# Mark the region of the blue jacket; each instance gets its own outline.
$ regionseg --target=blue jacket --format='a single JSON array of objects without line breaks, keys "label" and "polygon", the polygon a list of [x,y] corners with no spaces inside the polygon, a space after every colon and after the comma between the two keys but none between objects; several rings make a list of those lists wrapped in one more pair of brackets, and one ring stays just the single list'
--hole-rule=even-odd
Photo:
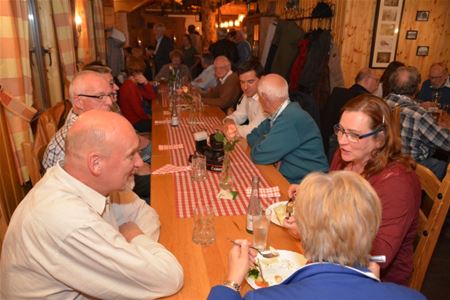
[{"label": "blue jacket", "polygon": [[309,173],[315,171],[328,172],[328,166],[327,159],[324,152],[323,145],[320,132],[315,122],[310,115],[303,110],[297,103],[290,102],[287,106],[275,120],[271,126],[268,118],[264,121],[247,136],[247,141],[251,148],[251,157],[254,163],[268,165],[280,161],[281,165],[279,170],[286,179],[291,183],[298,183]]},{"label": "blue jacket", "polygon": [[391,283],[382,283],[365,273],[368,269],[356,269],[329,263],[312,263],[300,269],[283,282],[282,284],[266,288],[250,291],[242,298],[240,294],[230,288],[219,285],[212,288],[207,300],[217,300],[221,299],[234,300],[240,299],[269,300],[274,300],[278,299],[287,300],[293,299],[300,300],[325,300],[329,299],[338,300],[358,299],[365,300],[377,299],[390,300],[403,300],[426,299],[423,295],[416,291],[409,288]]}]

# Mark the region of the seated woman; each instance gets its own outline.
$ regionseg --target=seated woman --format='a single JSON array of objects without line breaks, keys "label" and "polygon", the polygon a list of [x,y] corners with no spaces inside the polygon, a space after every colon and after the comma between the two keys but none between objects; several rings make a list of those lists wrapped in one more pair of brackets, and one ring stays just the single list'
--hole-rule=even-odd
[{"label": "seated woman", "polygon": [[135,129],[140,132],[151,132],[151,123],[150,118],[144,110],[144,105],[143,101],[150,103],[155,97],[153,87],[143,74],[145,68],[145,64],[143,60],[135,59],[129,59],[127,66],[128,77],[120,88],[119,93],[119,98],[118,103],[124,117],[128,119]]},{"label": "seated woman", "polygon": [[[386,255],[386,262],[381,265],[381,280],[407,285],[413,270],[413,244],[417,233],[418,217],[421,195],[420,183],[414,171],[415,163],[409,156],[401,155],[401,142],[397,127],[392,122],[390,109],[386,103],[378,97],[366,94],[356,97],[347,103],[343,108],[339,124],[336,124],[334,129],[340,148],[336,151],[329,170],[347,170],[355,172],[366,178],[378,194],[382,204],[382,221],[371,251],[371,255]],[[292,220],[285,220],[285,226],[292,229],[294,225]],[[295,187],[290,187],[291,194]]]},{"label": "seated woman", "polygon": [[164,80],[169,80],[173,74],[178,73],[178,77],[184,82],[189,82],[192,80],[190,71],[188,67],[182,63],[183,54],[180,50],[174,49],[176,50],[171,51],[169,55],[171,63],[167,64],[162,67],[160,71],[155,77],[155,81]]},{"label": "seated woman", "polygon": [[[244,299],[281,299],[286,300],[295,299],[426,299],[419,293],[411,289],[390,283],[381,283],[372,270],[377,273],[376,264],[369,262],[372,243],[381,221],[381,205],[376,193],[369,183],[356,173],[347,171],[341,171],[328,174],[314,173],[307,175],[298,188],[295,205],[295,219],[302,238],[302,244],[308,263],[279,285],[248,292]],[[241,299],[238,289],[247,273],[253,258],[253,253],[249,253],[249,243],[245,240],[236,240],[241,246],[233,246],[229,255],[229,271],[224,284],[213,287],[207,299]]]}]

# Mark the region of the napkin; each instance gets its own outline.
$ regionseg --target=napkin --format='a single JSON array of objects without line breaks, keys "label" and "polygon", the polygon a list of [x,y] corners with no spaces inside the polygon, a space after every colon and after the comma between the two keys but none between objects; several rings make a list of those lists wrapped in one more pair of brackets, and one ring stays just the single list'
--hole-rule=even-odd
[{"label": "napkin", "polygon": [[170,123],[170,120],[169,119],[166,119],[162,120],[155,120],[154,123],[155,125],[168,124]]},{"label": "napkin", "polygon": [[162,151],[165,150],[169,150],[182,149],[184,148],[183,144],[171,144],[169,145],[158,145],[158,150]]},{"label": "napkin", "polygon": [[174,173],[181,172],[190,171],[192,167],[188,166],[176,166],[171,164],[167,164],[162,167],[152,172],[152,175],[157,175]]},{"label": "napkin", "polygon": [[[259,196],[263,198],[275,198],[280,197],[280,193],[278,185],[274,187],[264,188],[259,188]],[[249,188],[246,188],[246,193],[247,197],[250,197],[251,191],[251,187],[247,187]]]}]

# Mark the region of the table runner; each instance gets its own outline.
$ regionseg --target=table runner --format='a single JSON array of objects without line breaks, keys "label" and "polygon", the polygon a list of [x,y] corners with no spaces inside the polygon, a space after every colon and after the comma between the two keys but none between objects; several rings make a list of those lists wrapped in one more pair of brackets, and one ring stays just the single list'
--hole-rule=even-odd
[{"label": "table runner", "polygon": [[[231,164],[233,183],[233,189],[237,191],[238,195],[235,200],[218,200],[217,197],[219,190],[218,182],[220,173],[208,171],[207,179],[201,182],[195,182],[191,180],[189,172],[175,173],[175,179],[177,210],[177,216],[182,218],[191,217],[194,207],[200,204],[208,204],[213,206],[216,216],[220,216],[241,215],[246,213],[249,199],[246,195],[245,190],[251,186],[252,176],[257,175],[260,179],[260,187],[265,188],[270,187],[268,183],[241,147],[238,145],[231,154]],[[166,125],[168,130],[170,144],[184,144],[184,149],[171,150],[171,160],[174,165],[180,166],[189,164],[188,159],[189,155],[193,153],[195,149],[193,137],[194,132],[205,130],[210,134],[214,132],[214,128],[221,124],[221,120],[216,117],[199,117],[200,125],[188,125],[186,119],[182,119],[180,125],[176,128]],[[277,198],[260,198],[261,206],[265,208],[279,199]]]}]

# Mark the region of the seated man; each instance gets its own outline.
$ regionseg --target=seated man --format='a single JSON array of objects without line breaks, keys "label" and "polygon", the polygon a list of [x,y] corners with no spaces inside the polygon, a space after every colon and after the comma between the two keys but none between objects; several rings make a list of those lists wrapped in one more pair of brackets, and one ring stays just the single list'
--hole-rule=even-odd
[{"label": "seated man", "polygon": [[424,81],[421,89],[419,93],[417,98],[423,101],[431,101],[438,100],[441,106],[450,105],[450,78],[447,66],[443,63],[434,63],[431,67],[429,73],[429,79]]},{"label": "seated man", "polygon": [[[111,86],[111,82],[106,79],[107,75],[101,73],[90,71],[83,71],[76,74],[69,88],[69,95],[72,105],[72,109],[67,116],[65,124],[59,129],[48,145],[44,154],[42,162],[43,167],[47,169],[55,165],[61,160],[64,165],[65,138],[69,129],[80,115],[91,110],[96,110],[111,111],[113,102],[115,98],[114,88]],[[149,201],[150,193],[150,184],[149,167],[147,163],[138,171],[139,175],[136,175],[136,186],[134,190],[140,197]]]},{"label": "seated man", "polygon": [[203,69],[203,71],[191,82],[192,86],[198,89],[200,89],[200,91],[205,92],[209,90],[210,88],[214,88],[217,84],[217,79],[215,76],[213,61],[214,63],[214,58],[211,53],[207,53],[202,55],[201,61]]},{"label": "seated man", "polygon": [[92,298],[101,299],[150,299],[167,296],[177,292],[183,284],[183,270],[176,258],[158,242],[160,224],[158,216],[152,208],[136,197],[125,204],[110,203],[109,196],[111,192],[124,189],[133,179],[133,174],[143,163],[138,154],[138,138],[131,124],[119,114],[92,110],[81,115],[68,132],[66,142],[66,152],[64,166],[59,164],[49,169],[39,183],[29,192],[16,209],[11,219],[3,246],[0,267],[2,283],[0,294],[2,299],[45,298],[78,299]]},{"label": "seated man", "polygon": [[[263,69],[260,63],[256,60],[252,60],[246,62],[238,68],[238,71],[241,88],[244,94],[235,111],[224,119],[224,132],[228,132],[228,127],[234,127],[231,131],[237,131],[240,136],[244,138],[266,118],[266,117],[258,99],[257,86],[259,79],[262,75]],[[248,120],[248,124],[244,124],[247,122]]]},{"label": "seated man", "polygon": [[296,103],[290,101],[288,97],[288,85],[285,79],[276,74],[270,74],[263,77],[259,80],[257,88],[259,96],[259,100],[263,109],[270,117],[265,120],[247,136],[247,141],[251,148],[251,157],[254,163],[259,164],[278,164],[280,173],[291,183],[298,183],[309,173],[315,171],[321,171],[326,172],[328,169],[327,159],[324,153],[322,141],[319,129],[311,116],[307,113]]},{"label": "seated man", "polygon": [[323,119],[322,133],[325,149],[330,161],[337,147],[337,141],[333,131],[333,126],[338,123],[342,107],[351,99],[362,94],[373,94],[377,91],[379,82],[379,77],[374,70],[368,68],[364,68],[360,70],[355,79],[355,83],[349,89],[338,87],[334,88],[327,102]]},{"label": "seated man", "polygon": [[386,98],[387,103],[392,107],[397,106],[401,106],[401,126],[402,152],[410,155],[418,162],[424,165],[434,172],[438,178],[442,180],[446,172],[448,162],[432,157],[438,147],[445,151],[450,151],[450,130],[439,125],[433,117],[432,113],[419,105],[414,99],[417,92],[420,81],[420,75],[415,67],[399,67],[390,77],[391,92]]},{"label": "seated man", "polygon": [[203,103],[210,105],[217,106],[221,108],[226,113],[228,109],[233,107],[237,101],[240,95],[239,79],[237,74],[231,70],[231,64],[228,58],[224,56],[218,56],[214,61],[214,66],[215,74],[219,82],[218,85],[203,95],[202,99]]}]

